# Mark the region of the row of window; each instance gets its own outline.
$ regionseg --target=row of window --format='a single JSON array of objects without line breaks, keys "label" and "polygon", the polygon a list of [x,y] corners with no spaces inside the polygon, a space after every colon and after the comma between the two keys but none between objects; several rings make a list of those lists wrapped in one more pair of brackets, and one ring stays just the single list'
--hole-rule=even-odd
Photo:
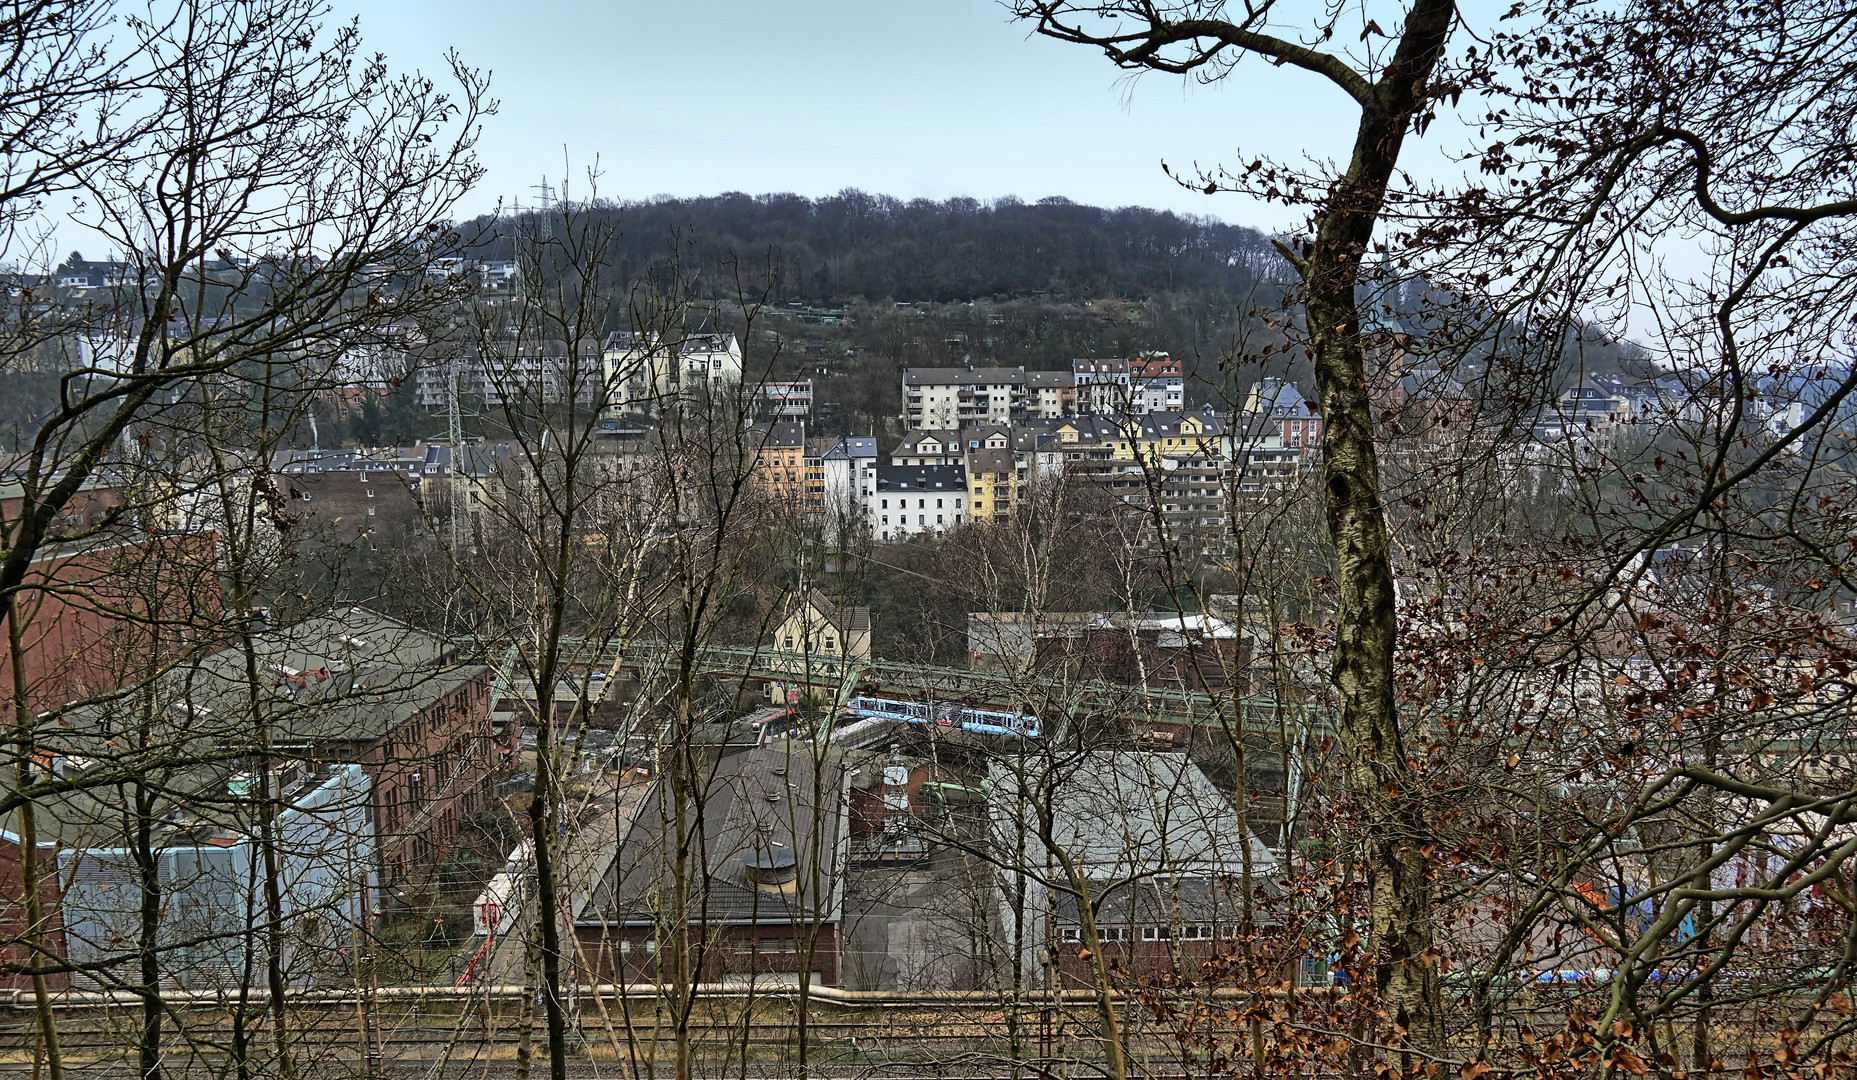
[{"label": "row of window", "polygon": [[[1238,926],[1231,924],[1216,928],[1207,924],[1194,924],[1177,927],[1169,925],[1150,925],[1131,928],[1124,926],[1098,928],[1097,935],[1101,943],[1133,941],[1132,932],[1137,930],[1141,941],[1179,940],[1213,940],[1217,928],[1219,937],[1230,940],[1238,938]],[[1081,939],[1081,927],[1063,927],[1061,933],[1062,941],[1078,943]]]},{"label": "row of window", "polygon": [[[918,514],[917,521],[919,526],[928,526],[927,514]],[[937,513],[935,517],[935,525],[940,526],[945,525],[944,515]],[[908,526],[907,514],[898,515],[898,524],[902,526]],[[890,523],[890,515],[881,515],[881,524],[887,527]],[[962,523],[962,516],[959,512],[954,517],[954,525]]]},{"label": "row of window", "polygon": [[[898,509],[907,509],[907,498],[898,498]],[[880,509],[889,509],[889,498],[880,499]],[[918,509],[926,509],[926,498],[917,498]],[[944,499],[937,497],[936,502],[936,509],[944,509]],[[955,499],[956,509],[960,509],[960,499]]]}]

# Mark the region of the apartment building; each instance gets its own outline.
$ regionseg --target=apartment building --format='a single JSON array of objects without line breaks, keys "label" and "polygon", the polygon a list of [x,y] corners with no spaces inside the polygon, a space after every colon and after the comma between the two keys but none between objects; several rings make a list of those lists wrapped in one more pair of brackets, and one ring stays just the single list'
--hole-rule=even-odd
[{"label": "apartment building", "polygon": [[1283,447],[1315,449],[1321,445],[1322,419],[1316,404],[1304,397],[1295,384],[1283,379],[1265,378],[1257,381],[1247,395],[1240,417],[1244,436],[1249,439],[1275,437]]},{"label": "apartment building", "polygon": [[905,368],[901,376],[905,406],[904,418],[911,429],[955,430],[982,423],[1006,424],[1024,412],[1025,374],[1024,368],[976,367],[968,366],[951,368]]},{"label": "apartment building", "polygon": [[1143,414],[1183,409],[1185,403],[1183,367],[1181,363],[1164,352],[1145,352],[1130,361],[1128,367],[1131,410]]},{"label": "apartment building", "polygon": [[1108,414],[1123,411],[1130,397],[1130,381],[1129,360],[1120,358],[1088,358],[1072,360],[1074,390],[1076,394],[1078,411],[1085,414]]},{"label": "apartment building", "polygon": [[809,441],[809,457],[819,460],[823,472],[824,502],[827,507],[849,510],[861,519],[864,499],[875,491],[875,471],[877,460],[876,440],[874,436],[817,437]]},{"label": "apartment building", "polygon": [[[722,393],[742,383],[744,358],[740,343],[733,334],[699,334],[674,340],[623,330],[609,335],[601,349],[601,361],[608,390],[607,413],[656,413],[668,400],[681,396],[692,398],[701,393]],[[807,404],[810,408],[810,383],[806,383]]]},{"label": "apartment building", "polygon": [[866,507],[870,532],[878,541],[900,541],[919,535],[938,535],[962,524],[967,516],[967,488],[964,470],[957,465],[905,466],[880,466],[876,467],[876,499]]},{"label": "apartment building", "polygon": [[969,505],[971,518],[979,522],[1009,516],[1017,500],[1018,473],[1013,452],[1005,447],[970,449],[966,457],[966,471],[970,494]]},{"label": "apartment building", "polygon": [[780,502],[810,510],[822,509],[825,498],[825,470],[823,461],[813,455],[807,441],[804,424],[795,422],[777,422],[759,425],[749,434],[749,445],[754,457],[754,475],[761,490]]},{"label": "apartment building", "polygon": [[591,405],[601,394],[603,375],[601,350],[589,341],[572,350],[566,342],[503,342],[485,351],[473,343],[450,343],[433,347],[417,369],[416,398],[421,407],[435,411],[448,406],[454,374],[460,392],[472,405],[490,408],[552,406],[571,399]]},{"label": "apartment building", "polygon": [[1073,415],[1078,412],[1078,398],[1076,378],[1074,372],[1054,371],[1026,371],[1023,394],[1024,414],[1027,418],[1050,419]]}]

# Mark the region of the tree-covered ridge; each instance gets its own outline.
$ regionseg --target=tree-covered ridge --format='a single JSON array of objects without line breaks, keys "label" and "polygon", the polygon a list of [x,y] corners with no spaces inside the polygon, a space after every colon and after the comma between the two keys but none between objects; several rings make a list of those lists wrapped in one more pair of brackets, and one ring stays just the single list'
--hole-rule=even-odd
[{"label": "tree-covered ridge", "polygon": [[[985,202],[970,198],[904,200],[850,189],[816,200],[797,195],[728,193],[702,198],[665,198],[597,207],[618,217],[621,233],[614,255],[619,280],[630,281],[670,262],[672,250],[681,249],[685,262],[732,289],[738,265],[747,284],[782,301],[837,303],[856,298],[946,302],[1047,293],[1066,297],[1139,299],[1166,292],[1205,289],[1240,295],[1261,277],[1275,274],[1273,254],[1263,233],[1210,218],[1139,207],[1099,208],[1052,196],[1031,204],[1009,196]],[[478,220],[463,230],[483,258],[507,258],[512,250],[512,218]]]}]

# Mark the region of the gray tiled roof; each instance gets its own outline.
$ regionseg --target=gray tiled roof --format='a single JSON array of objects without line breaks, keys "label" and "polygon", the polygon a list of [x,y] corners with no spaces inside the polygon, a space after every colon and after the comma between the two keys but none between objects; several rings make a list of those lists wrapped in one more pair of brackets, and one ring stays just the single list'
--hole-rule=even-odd
[{"label": "gray tiled roof", "polygon": [[[844,761],[836,750],[828,751],[817,774],[811,743],[774,740],[758,749],[726,754],[704,771],[707,781],[696,806],[685,807],[686,827],[691,838],[686,920],[715,924],[790,923],[805,917],[837,922],[842,910],[842,879],[848,807]],[[665,782],[660,780],[637,812],[580,921],[611,925],[657,925],[674,917],[673,887],[676,882],[676,842]],[[755,860],[794,860],[791,887],[757,886],[749,867]],[[813,868],[818,867],[824,895],[811,895]]]}]

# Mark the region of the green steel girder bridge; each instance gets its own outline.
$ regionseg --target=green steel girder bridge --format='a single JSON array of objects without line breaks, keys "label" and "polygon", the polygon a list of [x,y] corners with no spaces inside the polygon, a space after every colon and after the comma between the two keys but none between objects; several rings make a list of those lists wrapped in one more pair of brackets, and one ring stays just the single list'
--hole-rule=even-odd
[{"label": "green steel girder bridge", "polygon": [[[854,694],[920,701],[942,701],[1026,712],[1052,719],[1103,719],[1164,729],[1208,728],[1220,731],[1240,728],[1251,738],[1281,738],[1287,720],[1292,737],[1311,734],[1311,724],[1327,729],[1326,717],[1306,708],[1280,714],[1277,702],[1261,697],[1009,673],[882,660],[859,660],[758,648],[708,645],[696,650],[696,673],[721,680],[778,683],[842,701]],[[613,644],[571,639],[564,643],[563,660],[571,672],[605,674],[608,687],[628,675],[642,682],[677,667],[676,647],[663,642],[633,642],[622,649]],[[520,677],[514,645],[504,653],[493,695],[506,694]],[[601,686],[595,696],[612,692]]]}]

